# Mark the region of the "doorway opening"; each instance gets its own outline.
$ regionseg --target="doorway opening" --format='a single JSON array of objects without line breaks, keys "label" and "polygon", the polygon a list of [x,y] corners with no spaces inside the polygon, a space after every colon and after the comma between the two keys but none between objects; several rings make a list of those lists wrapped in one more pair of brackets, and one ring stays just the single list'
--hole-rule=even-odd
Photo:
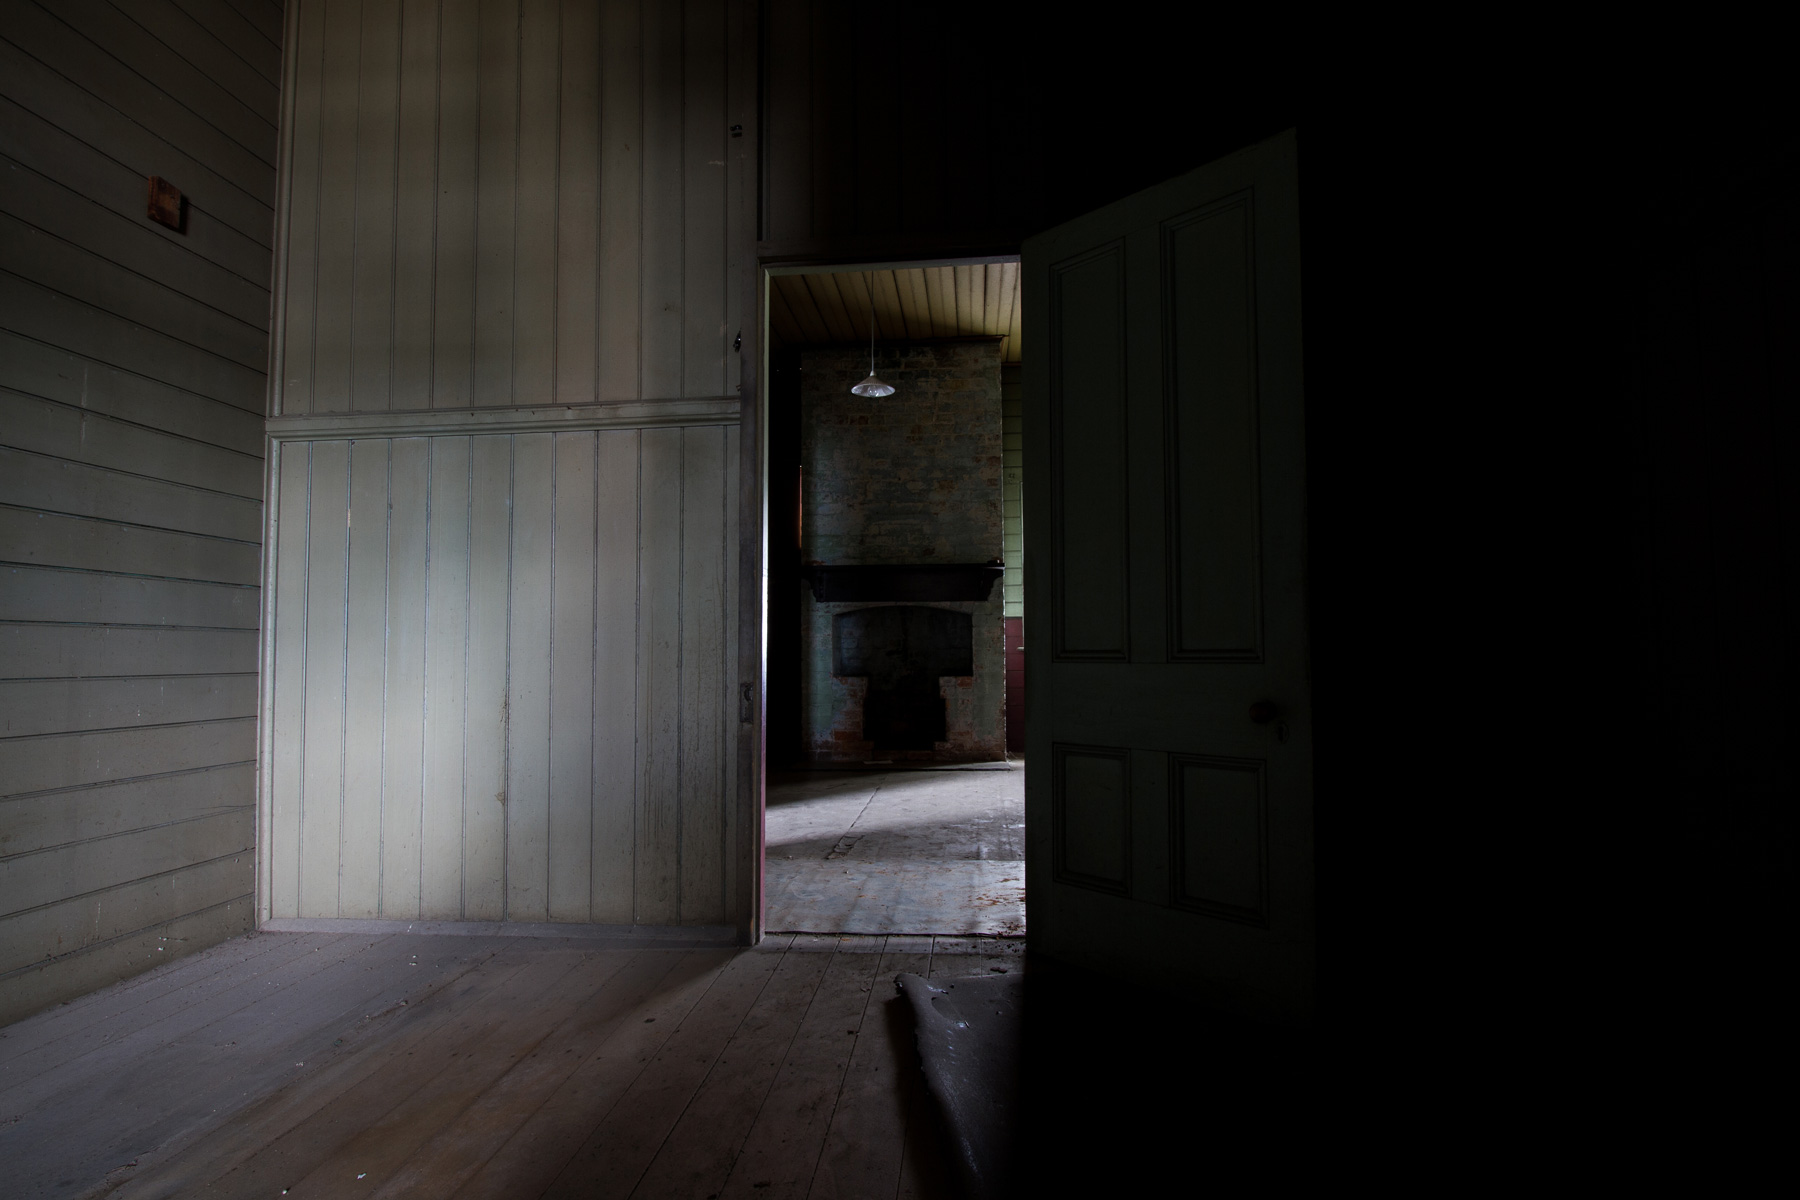
[{"label": "doorway opening", "polygon": [[[1020,281],[1016,260],[765,268],[768,524],[766,783],[763,928],[770,932],[1022,936],[1024,932],[1023,480]],[[851,392],[870,373],[894,387],[887,396]]]}]

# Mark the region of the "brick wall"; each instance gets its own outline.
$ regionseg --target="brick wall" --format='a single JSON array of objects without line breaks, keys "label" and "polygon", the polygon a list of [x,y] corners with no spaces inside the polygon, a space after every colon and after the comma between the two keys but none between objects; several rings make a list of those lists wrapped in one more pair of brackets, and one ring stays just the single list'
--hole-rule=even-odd
[{"label": "brick wall", "polygon": [[[849,389],[869,372],[868,353],[852,349],[809,351],[802,356],[801,539],[803,562],[841,565],[999,562],[1003,554],[1003,447],[1000,346],[998,339],[877,348],[875,371],[897,389],[891,397],[872,399],[852,395]],[[972,614],[974,677],[943,679],[948,738],[933,751],[881,751],[880,758],[961,761],[999,759],[1005,757],[1003,620],[1006,590],[997,584],[988,601],[940,605]],[[802,595],[802,742],[813,761],[866,761],[876,754],[861,736],[865,679],[839,679],[831,674],[831,617],[869,604],[815,602],[808,590]]]}]

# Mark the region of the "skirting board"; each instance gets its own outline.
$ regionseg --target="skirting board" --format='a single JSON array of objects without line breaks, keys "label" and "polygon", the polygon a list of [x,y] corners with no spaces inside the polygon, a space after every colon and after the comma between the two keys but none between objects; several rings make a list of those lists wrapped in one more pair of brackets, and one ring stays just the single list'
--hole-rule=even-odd
[{"label": "skirting board", "polygon": [[730,947],[742,944],[737,931],[730,926],[646,926],[532,922],[478,922],[329,918],[264,919],[258,929],[264,932],[373,934],[426,934],[460,936],[563,938],[612,941],[625,945],[653,948],[697,948]]}]

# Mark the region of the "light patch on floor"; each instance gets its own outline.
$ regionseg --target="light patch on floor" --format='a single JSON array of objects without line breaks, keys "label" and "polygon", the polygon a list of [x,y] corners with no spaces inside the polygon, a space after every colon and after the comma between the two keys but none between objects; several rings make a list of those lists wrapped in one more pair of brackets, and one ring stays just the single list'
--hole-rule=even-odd
[{"label": "light patch on floor", "polygon": [[1024,887],[1024,769],[1021,763],[983,765],[981,769],[793,773],[771,777],[766,815],[765,927],[772,931],[881,934],[1022,936],[1025,932]]}]

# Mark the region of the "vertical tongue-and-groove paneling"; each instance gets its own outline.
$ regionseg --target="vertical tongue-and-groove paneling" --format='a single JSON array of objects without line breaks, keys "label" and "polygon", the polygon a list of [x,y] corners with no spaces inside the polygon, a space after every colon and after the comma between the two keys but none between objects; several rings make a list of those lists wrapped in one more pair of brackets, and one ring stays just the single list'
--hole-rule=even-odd
[{"label": "vertical tongue-and-groove paneling", "polygon": [[[732,890],[737,722],[735,642],[737,334],[756,344],[733,259],[748,248],[753,139],[740,141],[744,27],[731,6],[372,0],[355,8],[296,0],[280,272],[280,383],[274,394],[282,505],[275,531],[270,919],[384,917],[651,924],[749,921]],[[546,411],[554,403],[593,416],[482,432],[494,409]],[[664,419],[656,404],[706,402],[709,425]],[[301,504],[289,477],[332,475]],[[641,427],[602,406],[646,401]],[[316,432],[340,418],[367,426]]]},{"label": "vertical tongue-and-groove paneling", "polygon": [[272,917],[727,924],[736,720],[728,672],[736,540],[735,427],[714,426],[291,443],[283,450],[280,524],[297,533],[275,565],[278,586],[305,602],[277,610]]}]

